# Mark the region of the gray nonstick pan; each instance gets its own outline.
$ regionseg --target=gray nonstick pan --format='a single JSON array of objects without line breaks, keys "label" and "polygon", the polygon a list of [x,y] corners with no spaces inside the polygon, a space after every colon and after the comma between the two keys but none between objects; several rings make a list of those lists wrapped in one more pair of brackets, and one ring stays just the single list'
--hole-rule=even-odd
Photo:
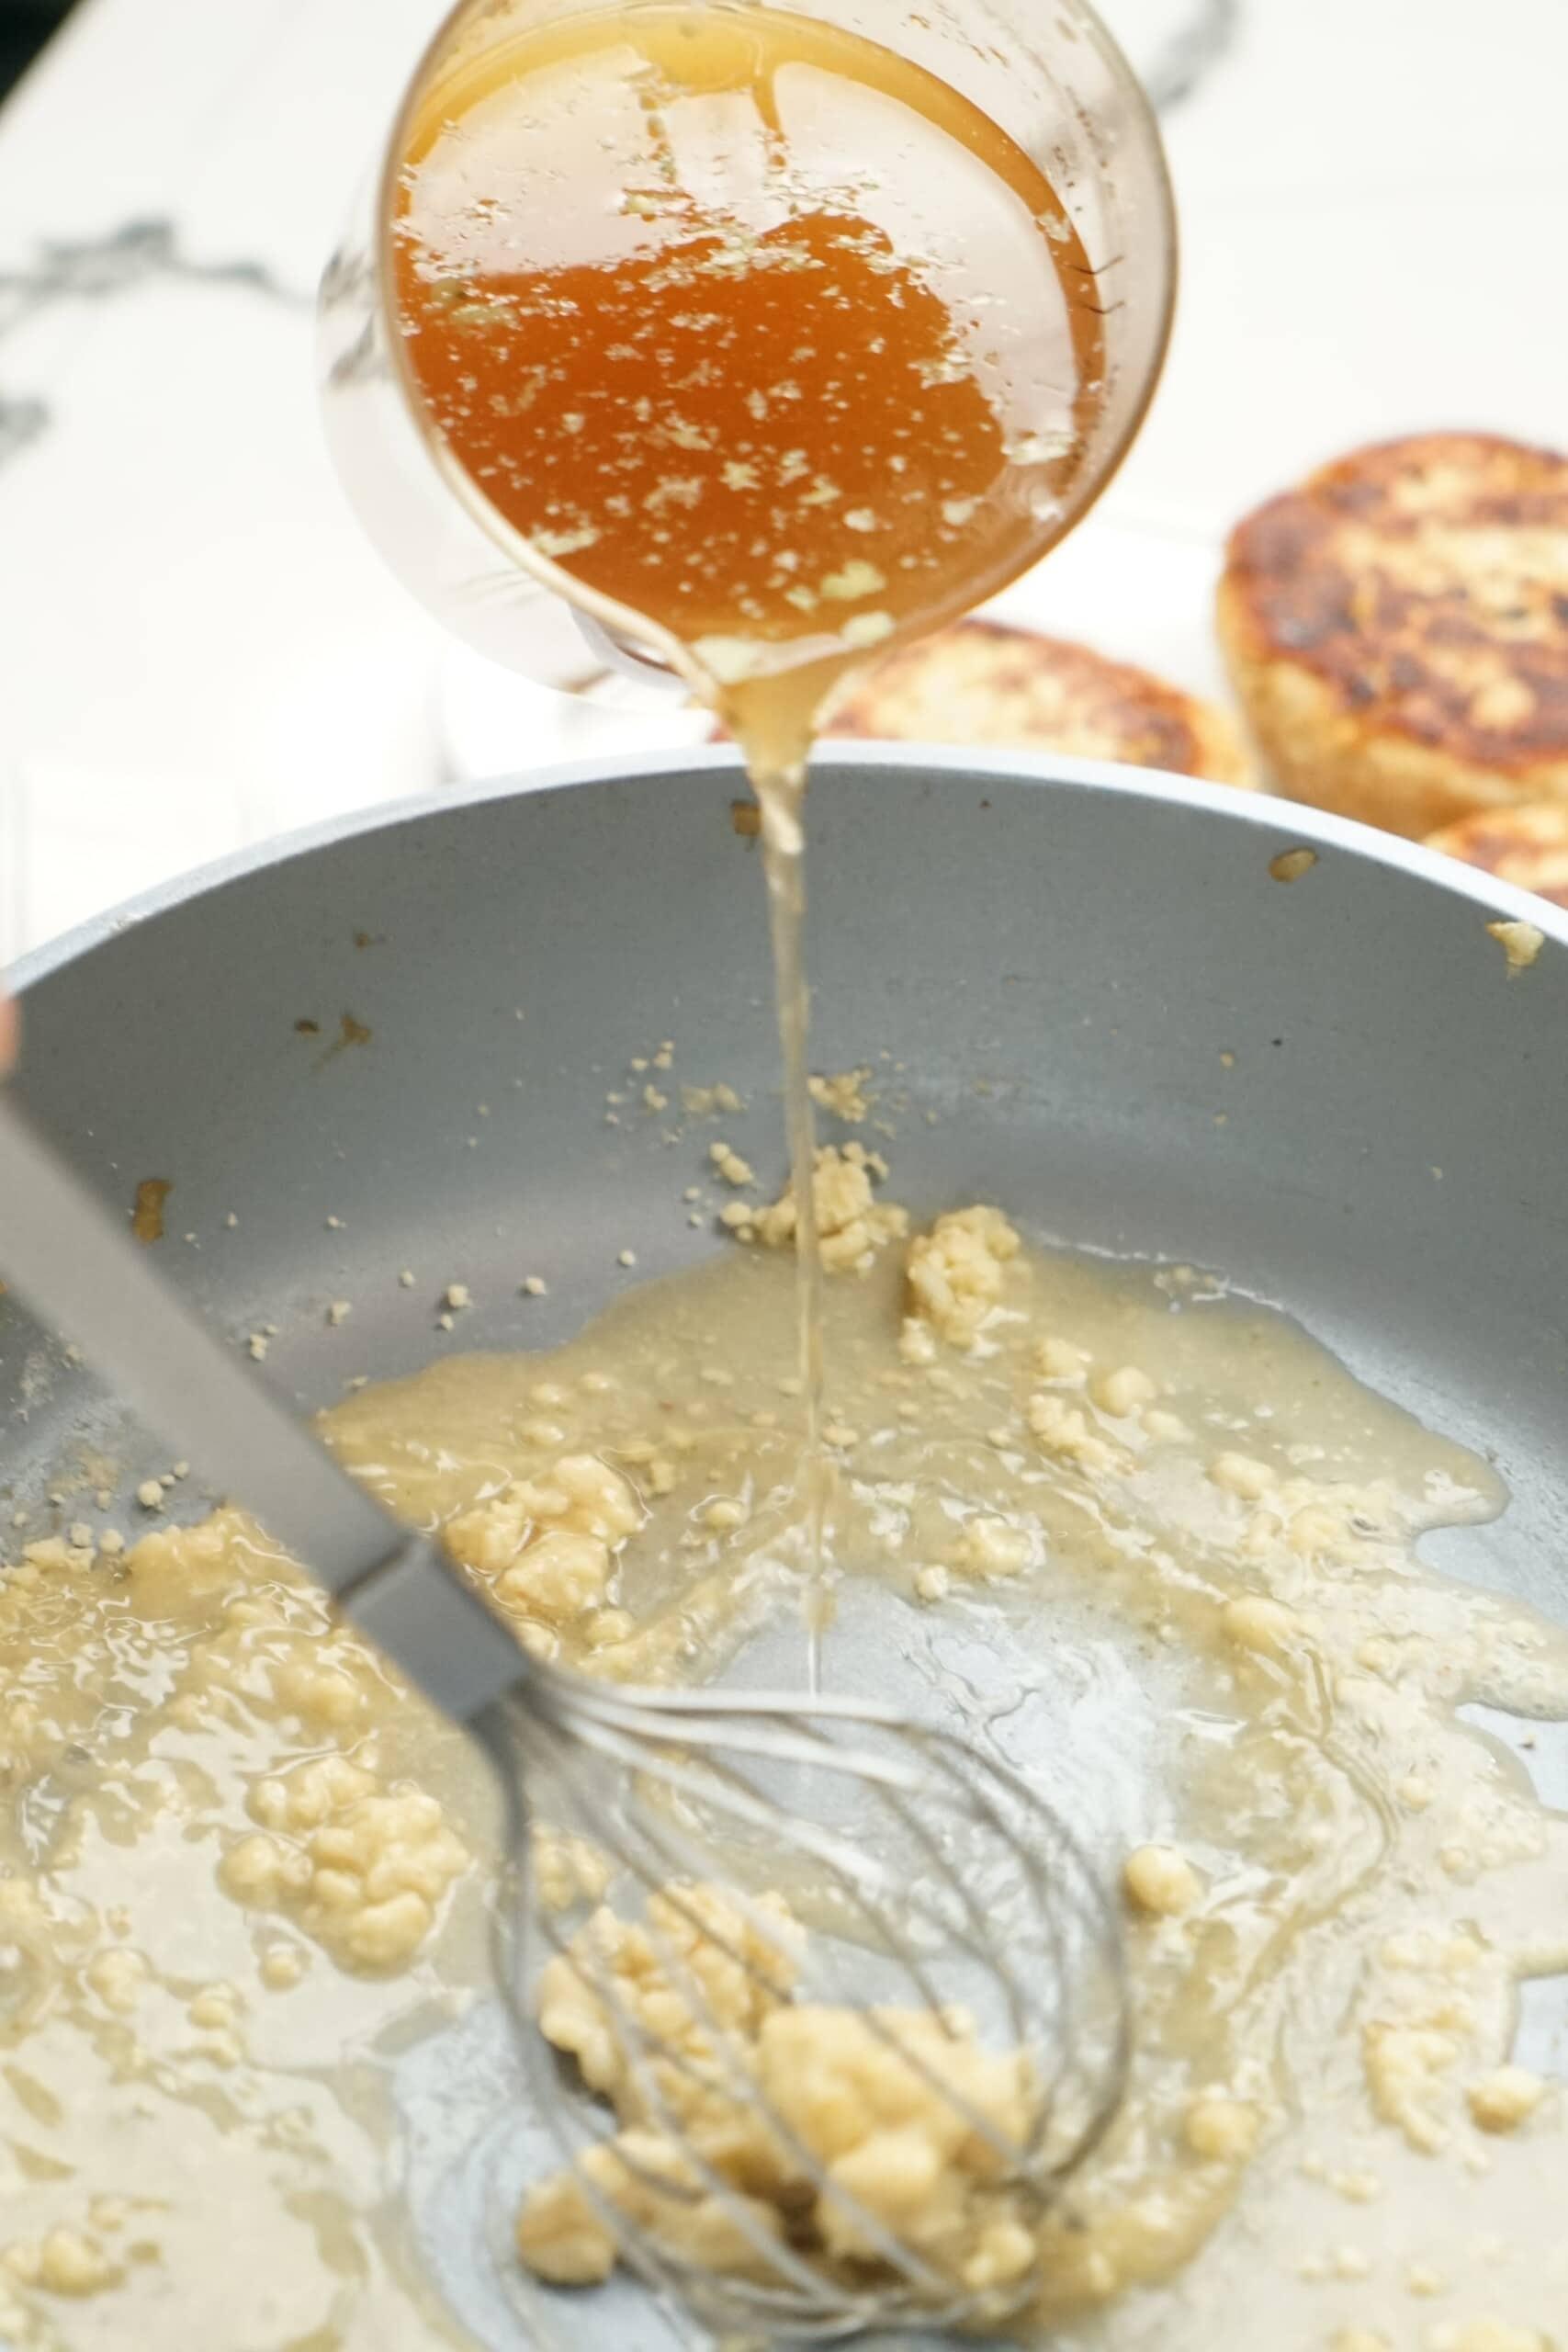
[{"label": "gray nonstick pan", "polygon": [[[1568,917],[1409,844],[1268,798],[1085,763],[899,751],[830,754],[811,786],[814,1065],[897,1064],[897,1195],[918,1214],[976,1199],[998,1201],[1035,1238],[1079,1249],[1190,1261],[1287,1309],[1373,1386],[1492,1460],[1512,1498],[1495,1522],[1441,1533],[1428,1547],[1446,1570],[1568,1613]],[[768,1176],[783,1176],[774,1030],[758,851],[734,759],[719,752],[570,772],[359,817],[189,878],[32,956],[11,977],[24,996],[23,1097],[95,1188],[126,1216],[157,1185],[160,1268],[233,1341],[274,1325],[262,1376],[303,1408],[334,1401],[347,1373],[396,1375],[454,1349],[550,1346],[626,1286],[735,1245],[688,1224],[680,1195],[693,1172],[653,1119],[605,1120],[629,1061],[675,1040],[678,1079],[736,1086],[750,1104],[723,1131]],[[411,2056],[403,2083],[411,2224],[477,2340],[498,2352],[530,2340],[485,2254],[487,2181],[520,2162],[496,2022],[479,2015],[438,2064]],[[108,1438],[136,1479],[167,1462],[167,1447],[129,1438],[85,1365],[0,1297],[0,1506],[47,1532],[51,1464],[84,1435]],[[681,2335],[613,2290],[572,2324],[577,2344],[655,2352]],[[1529,1767],[1549,1800],[1568,1803],[1568,1742],[1542,1725]],[[1554,1984],[1528,1988],[1525,2033],[1549,2064],[1562,2008]],[[1514,970],[1488,922],[1528,921],[1546,935],[1534,963]],[[476,1302],[451,1337],[433,1329],[435,1293],[463,1282]],[[353,1299],[352,1344],[325,1312]],[[197,1463],[180,1504],[204,1508]]]}]

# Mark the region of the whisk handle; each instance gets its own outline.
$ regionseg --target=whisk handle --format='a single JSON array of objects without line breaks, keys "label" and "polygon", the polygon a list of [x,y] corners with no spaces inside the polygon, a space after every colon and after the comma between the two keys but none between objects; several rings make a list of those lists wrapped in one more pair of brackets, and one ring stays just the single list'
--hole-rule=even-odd
[{"label": "whisk handle", "polygon": [[164,1440],[190,1456],[206,1486],[246,1508],[332,1591],[346,1611],[445,1712],[465,1722],[529,1673],[529,1663],[507,1631],[434,1544],[409,1532],[337,1464],[315,1437],[155,1273],[144,1254],[6,1092],[0,1089],[0,1266],[31,1304],[82,1345],[121,1397]]},{"label": "whisk handle", "polygon": [[462,1577],[437,1544],[398,1529],[397,1549],[348,1584],[333,1588],[339,1602],[355,1624],[393,1659],[437,1708],[458,1723],[471,1724],[497,1700],[526,1684],[538,1671],[507,1629]]}]

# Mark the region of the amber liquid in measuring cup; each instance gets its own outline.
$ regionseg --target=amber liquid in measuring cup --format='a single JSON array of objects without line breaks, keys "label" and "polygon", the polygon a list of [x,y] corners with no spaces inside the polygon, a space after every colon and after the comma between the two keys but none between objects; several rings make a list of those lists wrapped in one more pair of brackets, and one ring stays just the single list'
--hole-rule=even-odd
[{"label": "amber liquid in measuring cup", "polygon": [[954,89],[875,42],[811,19],[757,7],[649,6],[558,19],[490,50],[433,87],[404,155],[395,235],[397,299],[412,385],[453,459],[498,514],[561,571],[666,632],[743,749],[762,813],[798,1238],[807,1442],[802,1494],[819,1589],[830,1485],[821,1444],[823,1373],[801,935],[804,903],[802,801],[808,749],[834,688],[878,650],[957,616],[1018,574],[1057,534],[1105,392],[1101,318],[1088,258],[1055,190],[1018,144]]}]

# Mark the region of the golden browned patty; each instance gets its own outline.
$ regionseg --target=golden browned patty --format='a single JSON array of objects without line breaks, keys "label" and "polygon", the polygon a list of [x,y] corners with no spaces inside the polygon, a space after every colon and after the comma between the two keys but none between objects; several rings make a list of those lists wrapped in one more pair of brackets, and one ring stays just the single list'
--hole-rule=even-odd
[{"label": "golden browned patty", "polygon": [[897,652],[858,681],[829,714],[829,735],[1005,748],[1032,748],[1119,762],[1235,784],[1252,781],[1237,727],[1225,712],[1141,670],[1110,661],[1085,647],[989,621],[970,620]]},{"label": "golden browned patty", "polygon": [[1508,882],[1568,908],[1568,801],[1553,801],[1478,811],[1429,835],[1429,845]]},{"label": "golden browned patty", "polygon": [[1484,435],[1452,433],[1420,435],[1354,451],[1249,514],[1233,532],[1218,602],[1219,630],[1235,682],[1260,749],[1279,785],[1294,797],[1417,838],[1476,808],[1568,797],[1568,458]]}]

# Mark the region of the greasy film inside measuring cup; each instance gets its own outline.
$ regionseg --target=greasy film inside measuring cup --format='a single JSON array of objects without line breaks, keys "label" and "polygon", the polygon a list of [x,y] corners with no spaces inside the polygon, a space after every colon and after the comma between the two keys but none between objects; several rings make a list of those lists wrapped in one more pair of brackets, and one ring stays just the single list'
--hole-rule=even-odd
[{"label": "greasy film inside measuring cup", "polygon": [[402,180],[396,241],[398,298],[412,381],[453,458],[500,516],[564,574],[671,638],[772,767],[802,757],[816,708],[843,666],[895,638],[951,618],[1004,583],[1056,536],[1104,390],[1100,322],[1086,254],[1055,192],[1021,147],[975,107],[932,75],[859,36],[780,12],[656,7],[592,14],[520,33],[436,85],[417,122]]}]

